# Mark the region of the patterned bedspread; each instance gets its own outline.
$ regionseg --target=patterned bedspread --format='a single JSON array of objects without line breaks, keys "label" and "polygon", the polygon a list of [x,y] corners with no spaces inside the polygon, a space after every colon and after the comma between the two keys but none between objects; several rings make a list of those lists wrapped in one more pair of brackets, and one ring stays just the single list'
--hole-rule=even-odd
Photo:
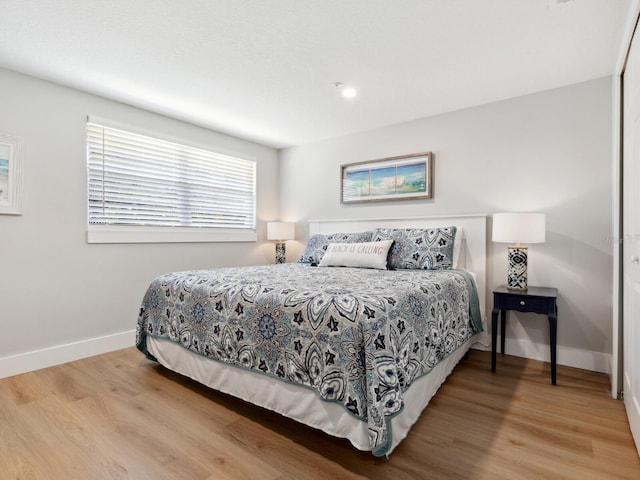
[{"label": "patterned bedspread", "polygon": [[154,336],[171,340],[194,352],[233,366],[251,370],[312,389],[325,401],[338,402],[353,415],[368,423],[372,453],[381,456],[388,451],[391,439],[390,419],[403,409],[403,394],[413,381],[429,372],[434,366],[482,328],[476,291],[469,273],[461,270],[404,270],[388,271],[348,268],[324,268],[292,263],[276,265],[169,273],[154,280],[145,294],[137,323],[137,347],[155,361],[146,349],[146,336]]}]

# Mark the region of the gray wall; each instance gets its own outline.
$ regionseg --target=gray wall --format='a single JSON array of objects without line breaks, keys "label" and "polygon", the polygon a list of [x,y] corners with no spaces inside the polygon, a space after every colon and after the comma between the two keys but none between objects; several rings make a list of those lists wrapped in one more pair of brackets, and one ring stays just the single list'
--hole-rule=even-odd
[{"label": "gray wall", "polygon": [[[136,126],[190,142],[253,155],[258,161],[258,239],[265,239],[265,222],[279,218],[298,222],[298,240],[288,242],[288,260],[296,260],[306,239],[306,221],[312,219],[365,218],[527,210],[547,213],[547,243],[530,246],[530,284],[559,287],[559,362],[602,371],[609,370],[611,307],[611,80],[603,79],[281,151],[255,144],[31,77],[0,69],[0,131],[25,138],[23,216],[0,215],[0,377],[14,355],[23,370],[81,356],[75,342],[90,344],[94,338],[117,335],[116,347],[131,336],[142,296],[150,279],[166,271],[274,262],[272,242],[183,244],[89,245],[86,241],[86,185],[85,122],[88,114]],[[435,156],[433,200],[347,205],[339,204],[339,168],[340,164],[430,150]],[[508,329],[507,352],[534,358],[548,358],[548,329],[543,317],[513,314]],[[488,288],[504,283],[506,275],[506,245],[488,243]],[[70,356],[56,356],[56,348],[73,343]]]},{"label": "gray wall", "polygon": [[273,262],[273,244],[260,241],[249,243],[129,244],[87,244],[85,124],[88,114],[139,127],[192,143],[254,156],[257,160],[258,182],[258,239],[266,238],[265,221],[278,219],[278,159],[276,150],[154,114],[102,98],[5,70],[0,69],[0,131],[25,138],[23,216],[0,215],[0,359],[20,354],[133,330],[142,297],[149,282],[156,276],[167,271]]},{"label": "gray wall", "polygon": [[[560,363],[608,372],[611,347],[612,247],[610,239],[612,225],[611,116],[611,78],[603,78],[593,81],[307,145],[286,149],[280,152],[281,213],[282,219],[298,222],[298,231],[305,235],[307,221],[311,219],[365,218],[467,213],[493,213],[501,211],[535,211],[547,214],[547,242],[529,246],[529,281],[531,285],[554,286],[559,289],[559,308],[558,359]],[[432,200],[340,205],[340,164],[423,151],[434,152],[434,196]],[[542,359],[548,358],[548,327],[544,317],[528,314],[509,314],[507,353]],[[506,244],[491,244],[489,232],[488,253],[488,291],[506,281],[507,258]],[[289,242],[289,259],[294,259],[303,247],[305,236],[298,242]]]}]

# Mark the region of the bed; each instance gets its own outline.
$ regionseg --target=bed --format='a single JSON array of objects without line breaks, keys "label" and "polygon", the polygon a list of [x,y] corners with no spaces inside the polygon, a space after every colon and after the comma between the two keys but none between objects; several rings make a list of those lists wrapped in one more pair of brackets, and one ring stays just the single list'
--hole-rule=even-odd
[{"label": "bed", "polygon": [[[315,221],[309,223],[309,243],[299,263],[169,273],[154,279],[144,296],[137,325],[137,347],[150,359],[206,385],[284,415],[335,436],[348,439],[358,450],[370,451],[377,456],[389,455],[405,436],[442,383],[471,346],[483,340],[486,219],[485,215],[434,218],[349,221]],[[374,255],[382,256],[392,264],[393,246],[403,243],[396,234],[410,231],[430,232],[447,224],[445,240],[429,239],[436,247],[431,252],[429,271],[425,267],[385,269],[324,266],[333,259],[339,266],[357,257],[342,258],[347,247],[367,254],[367,262]],[[412,264],[427,257],[404,255],[404,263]],[[455,256],[447,238],[457,238]],[[328,241],[327,245],[311,245],[316,237]],[[324,258],[314,258],[314,251],[320,251]],[[448,254],[440,255],[440,247]]]}]

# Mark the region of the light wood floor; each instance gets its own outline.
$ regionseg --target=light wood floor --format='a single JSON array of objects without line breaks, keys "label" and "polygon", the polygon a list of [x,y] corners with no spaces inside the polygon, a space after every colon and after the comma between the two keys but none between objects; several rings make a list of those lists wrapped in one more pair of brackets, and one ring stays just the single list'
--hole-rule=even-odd
[{"label": "light wood floor", "polygon": [[489,353],[474,351],[454,371],[409,434],[387,461],[353,449],[348,443],[201,386],[157,366],[132,348],[6,379],[0,380],[0,479],[249,479],[511,479],[640,479],[640,462],[629,431],[622,403],[609,398],[607,376],[559,366],[557,387],[550,386],[548,364],[508,356],[500,357],[497,374],[491,374]]}]

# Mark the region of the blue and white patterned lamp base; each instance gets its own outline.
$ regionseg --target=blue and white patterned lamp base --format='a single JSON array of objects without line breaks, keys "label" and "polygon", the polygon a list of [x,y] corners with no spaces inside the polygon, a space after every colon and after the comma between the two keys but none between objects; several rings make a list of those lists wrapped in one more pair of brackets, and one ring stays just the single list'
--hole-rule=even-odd
[{"label": "blue and white patterned lamp base", "polygon": [[285,247],[285,243],[283,242],[280,242],[276,243],[276,264],[285,263],[286,257]]},{"label": "blue and white patterned lamp base", "polygon": [[527,247],[507,247],[509,260],[508,277],[508,281],[507,288],[513,290],[527,290]]}]

